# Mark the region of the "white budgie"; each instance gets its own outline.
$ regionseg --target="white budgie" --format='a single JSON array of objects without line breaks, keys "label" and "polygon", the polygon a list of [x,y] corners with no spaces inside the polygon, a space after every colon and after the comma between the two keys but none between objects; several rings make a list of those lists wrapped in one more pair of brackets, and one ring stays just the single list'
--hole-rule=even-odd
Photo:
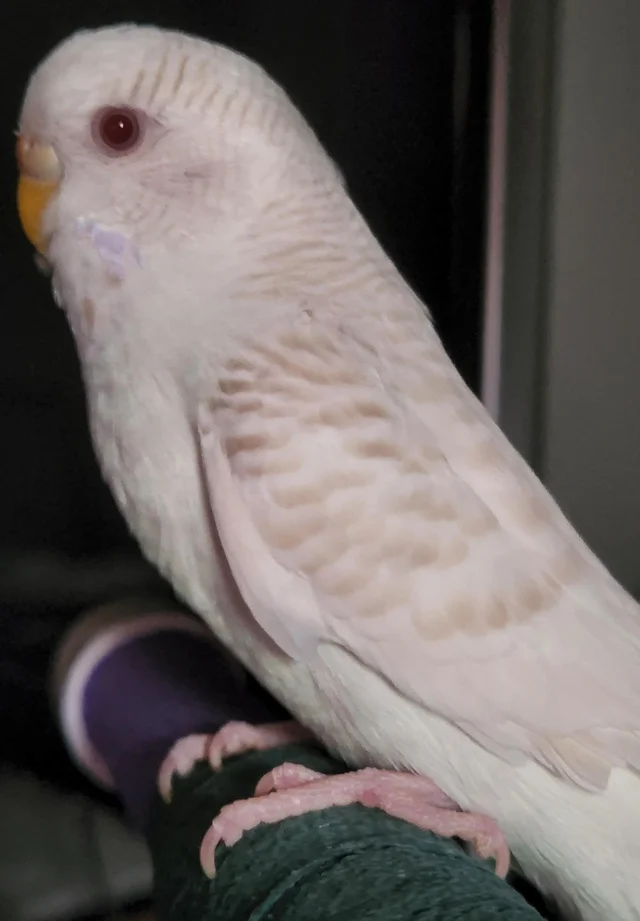
[{"label": "white budgie", "polygon": [[[573,917],[589,921],[640,920],[640,620],[636,604],[597,561],[452,367],[424,308],[380,248],[346,192],[338,172],[287,97],[257,66],[229,50],[178,33],[126,26],[78,34],[59,46],[36,70],[28,87],[19,127],[19,206],[25,231],[50,264],[55,292],[75,335],[86,387],[92,433],[102,470],[143,549],[220,638],[304,725],[353,766],[381,768],[327,780],[285,767],[262,785],[260,798],[227,809],[214,825],[202,859],[212,867],[215,841],[232,840],[253,823],[336,802],[363,801],[446,834],[461,835],[504,862],[495,820],[524,873]],[[216,755],[270,742],[262,730],[230,726]],[[173,768],[193,760],[198,739],[175,751]],[[288,732],[271,726],[271,744]]]}]

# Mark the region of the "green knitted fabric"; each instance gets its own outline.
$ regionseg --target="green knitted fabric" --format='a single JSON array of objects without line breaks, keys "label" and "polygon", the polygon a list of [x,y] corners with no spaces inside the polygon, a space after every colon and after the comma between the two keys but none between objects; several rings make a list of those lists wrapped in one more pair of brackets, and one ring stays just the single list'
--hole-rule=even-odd
[{"label": "green knitted fabric", "polygon": [[455,841],[440,838],[380,812],[357,805],[330,809],[291,818],[278,824],[257,826],[230,849],[221,844],[216,853],[217,875],[211,882],[202,872],[199,862],[199,845],[212,820],[225,804],[251,796],[260,777],[282,761],[293,761],[325,773],[343,773],[346,767],[312,746],[292,745],[229,759],[220,774],[199,763],[188,777],[174,779],[172,804],[157,803],[148,836],[155,872],[155,894],[157,921],[415,921],[540,921],[540,915],[514,890],[494,875],[493,866],[466,854]]}]

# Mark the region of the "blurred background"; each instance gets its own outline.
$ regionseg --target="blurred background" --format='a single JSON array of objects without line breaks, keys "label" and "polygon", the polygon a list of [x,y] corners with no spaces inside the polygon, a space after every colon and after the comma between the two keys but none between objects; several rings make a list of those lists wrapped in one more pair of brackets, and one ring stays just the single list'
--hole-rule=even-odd
[{"label": "blurred background", "polygon": [[351,193],[399,267],[428,304],[453,360],[552,491],[580,532],[630,590],[640,589],[636,555],[640,544],[640,424],[637,407],[640,382],[640,133],[640,5],[634,0],[332,0],[101,0],[19,5],[13,1],[1,7],[0,210],[2,321],[0,349],[0,913],[2,921],[68,921],[78,919],[140,917],[149,893],[150,874],[145,847],[123,824],[116,802],[94,790],[67,760],[46,698],[50,656],[65,628],[89,605],[157,582],[131,541],[99,476],[88,438],[81,384],[71,338],[16,221],[13,131],[28,74],[53,45],[76,29],[123,21],[145,22],[183,29],[231,46],[257,59],[288,89],[346,175]]}]

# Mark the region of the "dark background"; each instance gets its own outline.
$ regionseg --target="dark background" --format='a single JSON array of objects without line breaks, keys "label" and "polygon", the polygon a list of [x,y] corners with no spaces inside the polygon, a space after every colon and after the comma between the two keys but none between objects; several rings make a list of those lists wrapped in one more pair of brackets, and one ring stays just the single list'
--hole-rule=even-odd
[{"label": "dark background", "polygon": [[70,335],[50,296],[48,282],[35,271],[32,251],[18,228],[15,206],[14,128],[27,75],[53,45],[76,29],[121,21],[149,22],[194,32],[231,46],[257,59],[290,91],[344,172],[351,191],[390,254],[430,307],[452,357],[473,387],[479,380],[490,15],[489,0],[191,0],[65,1],[57,5],[37,1],[28,4],[4,3],[0,15],[0,240],[2,308],[0,351],[0,759],[25,766],[61,783],[81,784],[66,761],[47,707],[45,687],[49,655],[61,632],[83,606],[148,578],[98,475],[87,433],[81,385]]}]

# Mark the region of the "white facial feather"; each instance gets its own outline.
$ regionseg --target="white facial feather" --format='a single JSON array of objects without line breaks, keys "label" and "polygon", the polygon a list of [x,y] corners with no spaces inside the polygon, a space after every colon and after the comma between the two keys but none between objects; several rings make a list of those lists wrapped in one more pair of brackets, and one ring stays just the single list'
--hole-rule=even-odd
[{"label": "white facial feather", "polygon": [[[126,26],[79,33],[54,50],[35,72],[28,87],[19,125],[20,133],[52,142],[65,170],[65,200],[75,190],[74,203],[102,221],[119,220],[148,240],[149,234],[162,239],[177,221],[183,221],[182,232],[193,236],[211,222],[212,215],[240,218],[238,212],[253,215],[257,200],[269,204],[275,185],[285,177],[291,182],[297,170],[316,176],[319,168],[330,174],[336,171],[283,91],[255,64],[227,49],[178,33]],[[111,158],[98,151],[90,130],[92,114],[104,106],[130,106],[146,115],[146,136],[140,148],[131,155]]]},{"label": "white facial feather", "polygon": [[[231,50],[185,35],[144,27],[125,26],[78,33],[54,50],[35,71],[29,83],[19,123],[19,133],[53,145],[65,172],[60,192],[47,211],[45,227],[50,239],[47,257],[55,267],[54,281],[76,330],[83,326],[83,304],[101,302],[94,316],[93,341],[104,348],[121,318],[120,297],[127,297],[129,333],[136,330],[163,355],[172,350],[177,364],[184,330],[187,374],[197,374],[191,355],[191,337],[213,337],[220,352],[227,341],[270,326],[302,291],[358,285],[379,277],[385,258],[371,243],[370,233],[344,194],[341,176],[287,96],[257,65]],[[90,126],[95,113],[106,107],[135,107],[145,121],[144,141],[130,155],[110,157],[96,145]],[[78,224],[95,226],[101,239],[118,237],[130,257],[115,264],[101,246],[78,246]],[[125,287],[114,288],[113,275],[127,275]],[[175,303],[180,303],[180,331],[176,330]],[[366,265],[358,251],[369,248]]]},{"label": "white facial feather", "polygon": [[[60,193],[48,214],[54,280],[76,335],[85,377],[93,436],[105,476],[142,548],[232,650],[303,721],[354,764],[373,762],[426,773],[461,804],[496,816],[526,874],[585,921],[640,919],[640,623],[637,606],[599,563],[454,370],[422,306],[373,238],[316,138],[284,94],[256,65],[226,49],[175,33],[129,26],[78,34],[53,52],[30,80],[19,129],[55,147],[65,172]],[[127,157],[107,157],[94,144],[89,126],[96,109],[132,105],[144,113],[147,128],[143,144]]]}]

